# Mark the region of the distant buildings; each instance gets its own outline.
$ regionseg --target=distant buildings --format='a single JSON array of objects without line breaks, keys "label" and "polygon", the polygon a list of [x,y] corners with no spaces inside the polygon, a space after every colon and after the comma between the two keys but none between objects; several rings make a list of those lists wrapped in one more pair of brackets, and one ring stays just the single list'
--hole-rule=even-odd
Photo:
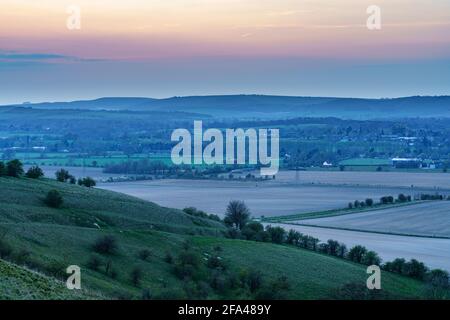
[{"label": "distant buildings", "polygon": [[[339,165],[345,167],[375,167],[379,169],[392,167],[398,169],[438,169],[444,167],[444,163],[440,161],[428,159],[412,158],[406,158],[397,157],[390,159],[364,158],[356,158],[344,160],[339,162]],[[325,162],[323,166],[325,167]]]},{"label": "distant buildings", "polygon": [[422,160],[421,160],[417,158],[393,158],[392,161],[392,166],[396,168],[421,168],[422,166]]}]

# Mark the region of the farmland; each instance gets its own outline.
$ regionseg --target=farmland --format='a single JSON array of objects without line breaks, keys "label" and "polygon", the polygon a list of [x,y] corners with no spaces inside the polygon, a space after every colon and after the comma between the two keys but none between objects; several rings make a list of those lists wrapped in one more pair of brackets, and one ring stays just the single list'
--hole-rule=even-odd
[{"label": "farmland", "polygon": [[[431,193],[440,192],[449,195],[448,180],[449,175],[445,173],[359,172],[280,171],[275,181],[255,182],[192,180],[165,180],[101,184],[100,188],[122,192],[166,206],[181,208],[191,206],[222,215],[227,202],[233,199],[244,200],[250,208],[254,217],[273,217],[296,214],[309,214],[320,211],[346,208],[349,201],[362,200],[370,197],[377,201],[381,196],[390,195],[396,196],[400,193],[413,196],[418,193]],[[450,235],[450,201],[434,201],[390,205],[386,207],[366,208],[367,212],[354,212],[334,217],[296,221],[301,224],[307,223],[320,226],[330,226],[331,228],[316,227],[297,225],[295,220],[283,224],[271,223],[287,229],[295,229],[323,240],[334,239],[350,245],[361,244],[379,253],[385,261],[398,257],[419,259],[434,267],[450,270],[450,240],[409,236],[402,236],[380,233],[393,233],[413,235],[446,237]],[[352,231],[333,228],[355,229],[368,231],[364,232]]]},{"label": "farmland", "polygon": [[[314,219],[300,220],[298,223],[315,226],[341,228],[368,231],[421,236],[438,237],[450,237],[450,201],[435,201],[417,204],[410,206],[398,207],[344,215]],[[298,221],[292,221],[293,224]]]},{"label": "farmland", "polygon": [[413,172],[357,172],[323,171],[280,171],[277,175],[277,181],[280,182],[304,184],[334,185],[364,186],[391,187],[414,188],[426,188],[446,190],[450,190],[450,175],[449,173]]},{"label": "farmland", "polygon": [[170,165],[171,163],[170,155],[164,154],[136,154],[130,155],[116,154],[101,156],[91,156],[79,154],[59,152],[60,153],[34,153],[30,152],[26,153],[16,153],[15,158],[19,159],[25,164],[29,165],[50,166],[62,167],[66,166],[71,167],[97,167],[101,168],[108,165],[120,163],[128,161],[136,161],[144,159],[148,159],[150,161],[160,161]]},{"label": "farmland", "polygon": [[[300,176],[299,182],[295,182],[295,172],[287,171],[281,171],[277,176],[276,180],[260,182],[170,179],[150,181],[128,182],[113,184],[100,184],[98,187],[131,195],[163,205],[178,208],[193,206],[211,213],[222,214],[223,209],[230,200],[243,200],[249,205],[255,217],[264,216],[268,217],[335,209],[344,208],[351,202],[368,198],[378,199],[383,196],[389,195],[396,196],[401,193],[413,196],[418,192],[431,193],[437,192],[436,183],[443,189],[447,184],[447,174],[412,174],[416,177],[408,178],[409,173],[383,173],[337,172],[299,172]],[[407,184],[414,179],[419,187],[412,188]]]},{"label": "farmland", "polygon": [[[27,260],[46,270],[54,265],[61,266],[77,263],[83,270],[83,288],[89,291],[81,298],[140,298],[147,288],[154,298],[173,299],[198,298],[196,291],[189,290],[196,283],[183,281],[173,275],[172,266],[165,261],[167,251],[175,255],[182,251],[187,239],[193,251],[202,255],[213,252],[215,247],[220,246],[222,258],[229,263],[229,269],[238,272],[259,266],[265,279],[270,282],[284,274],[292,287],[286,299],[313,299],[336,298],[336,290],[349,283],[365,283],[367,276],[365,266],[329,256],[293,247],[248,241],[227,239],[220,236],[223,226],[218,223],[189,216],[177,210],[162,208],[154,204],[127,196],[107,191],[92,189],[46,180],[0,178],[1,193],[0,228],[3,243],[8,242],[17,253],[27,248]],[[0,290],[2,298],[51,298],[55,299],[74,298],[61,289],[61,282],[25,268],[15,266],[0,260],[0,268],[2,272]],[[383,291],[393,298],[424,298],[426,288],[423,282],[383,271]],[[107,259],[107,264],[115,273],[114,278],[102,267],[94,270],[89,262],[93,255],[92,246],[95,240],[104,235],[114,236],[119,245],[116,254],[101,255],[100,259]],[[55,187],[63,194],[65,201],[61,209],[47,208],[40,199],[41,195]],[[210,290],[200,295],[204,298],[250,298],[244,291],[237,294]],[[128,275],[137,265],[143,271],[139,287],[132,284]],[[137,254],[145,248],[151,251],[151,257],[144,262]],[[54,295],[43,295],[50,290]]]}]

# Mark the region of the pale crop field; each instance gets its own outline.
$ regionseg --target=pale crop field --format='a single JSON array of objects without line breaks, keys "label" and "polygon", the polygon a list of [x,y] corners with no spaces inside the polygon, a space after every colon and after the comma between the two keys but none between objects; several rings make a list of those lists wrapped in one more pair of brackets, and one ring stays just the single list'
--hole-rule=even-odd
[{"label": "pale crop field", "polygon": [[296,222],[302,224],[329,227],[334,227],[359,230],[414,235],[438,237],[450,237],[450,201],[431,201],[427,202],[403,207],[397,207],[371,211],[324,218],[302,220]]},{"label": "pale crop field", "polygon": [[445,189],[450,190],[450,173],[433,173],[423,170],[423,172],[367,172],[313,171],[280,171],[277,175],[276,179],[280,182],[284,182],[306,184],[320,184],[343,185],[377,186],[415,188],[428,188]]},{"label": "pale crop field", "polygon": [[[241,200],[246,202],[254,217],[266,216],[267,217],[343,208],[347,207],[349,202],[371,198],[378,201],[381,196],[390,195],[396,196],[400,193],[413,194],[410,189],[392,187],[388,188],[382,187],[334,186],[300,185],[273,181],[255,182],[222,181],[208,180],[171,180],[140,181],[99,184],[100,188],[124,193],[165,206],[181,209],[192,206],[210,213],[223,215],[230,200]],[[427,192],[433,192],[432,188]]]}]

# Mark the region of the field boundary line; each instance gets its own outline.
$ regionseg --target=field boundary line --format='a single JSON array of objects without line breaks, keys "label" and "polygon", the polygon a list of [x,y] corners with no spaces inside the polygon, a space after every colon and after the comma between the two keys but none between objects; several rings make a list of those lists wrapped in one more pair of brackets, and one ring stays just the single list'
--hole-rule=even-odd
[{"label": "field boundary line", "polygon": [[409,206],[413,206],[429,202],[442,201],[447,201],[445,200],[421,200],[417,201],[391,205],[376,206],[369,208],[357,210],[353,209],[335,209],[323,211],[311,212],[296,214],[273,217],[266,217],[261,221],[264,222],[283,223],[283,222],[307,220],[314,219],[318,219],[330,217],[334,217],[353,214],[363,213],[376,211],[389,209],[394,208],[399,208]]},{"label": "field boundary line", "polygon": [[381,234],[398,236],[409,237],[413,237],[424,238],[435,239],[450,240],[450,236],[441,236],[421,235],[417,234],[397,233],[393,232],[373,231],[361,229],[346,228],[342,227],[324,226],[307,224],[295,223],[285,223],[281,222],[277,224],[300,226],[317,228],[328,229],[358,232],[366,233]]}]

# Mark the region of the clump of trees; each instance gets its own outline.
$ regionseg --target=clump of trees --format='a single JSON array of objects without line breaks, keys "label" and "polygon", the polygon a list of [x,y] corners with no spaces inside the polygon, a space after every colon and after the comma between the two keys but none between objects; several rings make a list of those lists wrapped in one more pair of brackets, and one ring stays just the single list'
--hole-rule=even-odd
[{"label": "clump of trees", "polygon": [[394,197],[392,196],[384,196],[380,198],[380,203],[383,204],[393,204],[394,202]]},{"label": "clump of trees", "polygon": [[183,209],[183,212],[190,215],[202,218],[209,219],[216,221],[221,221],[220,217],[216,215],[207,213],[194,207],[188,207]]},{"label": "clump of trees", "polygon": [[0,176],[6,176],[18,178],[24,174],[23,165],[20,160],[16,159],[9,161],[5,164],[4,162],[0,162]]},{"label": "clump of trees", "polygon": [[[358,208],[371,207],[379,205],[385,205],[397,203],[402,203],[411,202],[413,198],[409,195],[401,194],[400,193],[396,199],[392,196],[385,196],[381,197],[378,203],[374,203],[376,202],[371,198],[368,198],[362,201],[358,200],[353,201],[355,202],[350,202],[348,205],[348,209]],[[428,195],[424,197],[433,198]],[[434,199],[432,200],[436,200],[438,199]],[[426,199],[421,199],[424,200]]]},{"label": "clump of trees", "polygon": [[438,194],[421,194],[420,196],[420,200],[424,201],[429,200],[443,200],[446,198],[442,195]]},{"label": "clump of trees", "polygon": [[80,186],[84,186],[90,188],[96,186],[96,181],[90,177],[86,177],[78,180],[78,185]]},{"label": "clump of trees", "polygon": [[424,263],[420,262],[415,259],[411,259],[410,261],[406,261],[406,260],[402,258],[398,258],[390,262],[388,262],[383,265],[384,270],[414,278],[420,280],[424,280],[428,270]]},{"label": "clump of trees", "polygon": [[59,170],[55,172],[56,180],[60,182],[73,182],[75,178],[70,174],[68,170],[62,169]]},{"label": "clump of trees", "polygon": [[[319,239],[306,235],[294,230],[287,231],[282,228],[269,225],[265,227],[259,222],[250,220],[250,211],[243,202],[239,202],[239,207],[235,204],[228,206],[226,217],[229,221],[228,225],[229,229],[227,235],[229,237],[253,241],[268,242],[279,244],[286,244],[352,261],[353,262],[365,265],[377,265],[388,271],[397,273],[420,280],[425,281],[430,272],[428,268],[423,263],[413,259],[407,262],[403,259],[397,259],[393,261],[382,264],[382,260],[377,253],[366,248],[360,245],[356,245],[349,249],[347,249],[346,245],[330,238],[327,242],[321,243]],[[240,214],[232,214],[235,207],[238,207],[240,212],[248,213],[243,220]],[[405,196],[406,202],[409,199]],[[403,199],[400,195],[399,198]]]},{"label": "clump of trees", "polygon": [[228,204],[225,215],[224,222],[227,226],[239,231],[242,230],[249,220],[251,215],[250,211],[246,205],[243,201],[233,200]]},{"label": "clump of trees", "polygon": [[144,260],[142,261],[147,261],[152,254],[152,252],[148,249],[143,249],[139,251],[138,254],[139,259]]},{"label": "clump of trees", "polygon": [[44,176],[44,174],[41,168],[37,166],[31,166],[27,171],[25,175],[28,178],[34,179],[38,179]]},{"label": "clump of trees", "polygon": [[135,287],[139,287],[142,279],[143,277],[143,272],[141,268],[139,267],[134,267],[130,273],[130,279],[132,283]]},{"label": "clump of trees", "polygon": [[56,190],[50,190],[47,194],[43,201],[48,206],[52,208],[60,208],[62,205],[64,201],[62,195]]},{"label": "clump of trees", "polygon": [[92,246],[92,249],[96,252],[100,254],[115,254],[118,248],[118,246],[116,238],[112,236],[109,235],[98,238]]},{"label": "clump of trees", "polygon": [[[288,278],[281,276],[275,279],[267,279],[265,275],[260,270],[253,268],[239,270],[228,264],[222,255],[223,251],[222,247],[216,245],[210,252],[201,252],[190,243],[184,243],[182,249],[172,261],[174,275],[183,282],[182,288],[185,298],[192,299],[204,299],[218,295],[225,296],[240,296],[248,298],[265,299],[284,299],[289,297],[290,288]],[[179,292],[176,297],[180,296]],[[169,299],[173,299],[172,295]]]}]

